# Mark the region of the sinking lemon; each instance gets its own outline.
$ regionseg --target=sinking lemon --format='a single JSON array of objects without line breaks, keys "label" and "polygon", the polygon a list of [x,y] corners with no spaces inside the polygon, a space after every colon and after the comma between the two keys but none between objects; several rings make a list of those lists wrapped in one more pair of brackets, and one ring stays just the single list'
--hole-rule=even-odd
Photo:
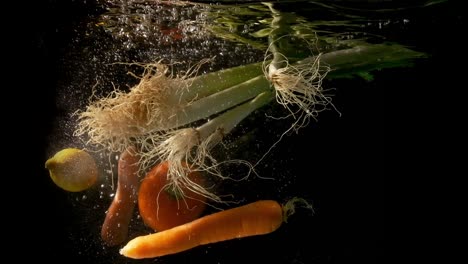
[{"label": "sinking lemon", "polygon": [[88,189],[96,183],[98,176],[98,171],[96,163],[94,159],[90,154],[83,150],[75,148],[67,148],[58,152],[52,157],[46,161],[45,166],[48,170],[53,181],[56,185],[65,190],[72,192],[79,192]]}]

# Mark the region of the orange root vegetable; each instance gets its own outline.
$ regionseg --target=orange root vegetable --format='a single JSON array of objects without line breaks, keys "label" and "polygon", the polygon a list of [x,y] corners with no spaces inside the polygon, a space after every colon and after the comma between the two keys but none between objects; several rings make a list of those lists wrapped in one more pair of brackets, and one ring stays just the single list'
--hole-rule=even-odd
[{"label": "orange root vegetable", "polygon": [[133,147],[130,147],[121,154],[118,164],[118,183],[115,196],[107,212],[105,220],[101,229],[101,238],[108,246],[114,246],[123,243],[127,238],[128,232],[128,228],[137,200],[137,194],[139,181],[138,178],[138,156],[135,155],[136,151]]},{"label": "orange root vegetable", "polygon": [[[179,190],[183,193],[174,193],[174,191],[167,188],[169,182],[167,177],[168,167],[167,161],[156,166],[148,172],[145,178],[142,182],[139,189],[138,200],[139,212],[145,224],[156,231],[161,231],[193,221],[201,215],[206,206],[206,197],[192,191],[184,187]],[[189,173],[188,178],[194,183],[200,186],[204,186],[204,180],[199,172],[193,171]]]},{"label": "orange root vegetable", "polygon": [[271,200],[263,200],[251,203],[246,205],[205,216],[186,224],[182,225],[160,232],[144,236],[137,237],[128,242],[119,252],[126,257],[137,259],[157,257],[180,252],[202,245],[238,238],[266,234],[270,233],[278,229],[290,214],[294,213],[294,203],[300,201],[308,205],[303,199],[297,198],[293,198],[282,207],[278,202]]}]

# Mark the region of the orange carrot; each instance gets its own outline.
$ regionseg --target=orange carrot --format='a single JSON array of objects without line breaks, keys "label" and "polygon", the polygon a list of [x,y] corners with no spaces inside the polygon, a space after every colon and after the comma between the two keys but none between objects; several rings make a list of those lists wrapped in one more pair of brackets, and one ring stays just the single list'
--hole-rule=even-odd
[{"label": "orange carrot", "polygon": [[[172,193],[171,190],[166,189],[168,182],[167,176],[168,168],[168,161],[160,163],[149,171],[140,185],[138,196],[138,204],[140,214],[145,224],[156,231],[161,231],[193,221],[201,215],[206,206],[206,198],[186,188],[182,187],[183,194]],[[204,180],[199,172],[191,171],[188,177],[195,183],[202,186],[204,185]]]},{"label": "orange carrot", "polygon": [[278,202],[271,200],[263,200],[251,203],[246,205],[205,216],[186,224],[182,225],[160,232],[148,235],[137,237],[127,243],[119,252],[126,257],[137,259],[158,257],[183,251],[202,245],[238,238],[271,233],[280,227],[285,218],[294,212],[294,202],[303,200],[299,198],[293,198],[282,207]]},{"label": "orange carrot", "polygon": [[135,154],[135,149],[130,147],[121,154],[118,164],[118,183],[115,196],[107,212],[105,220],[101,229],[101,237],[106,244],[110,246],[121,244],[127,238],[128,230],[128,226],[130,222],[137,199],[138,179],[138,158]]}]

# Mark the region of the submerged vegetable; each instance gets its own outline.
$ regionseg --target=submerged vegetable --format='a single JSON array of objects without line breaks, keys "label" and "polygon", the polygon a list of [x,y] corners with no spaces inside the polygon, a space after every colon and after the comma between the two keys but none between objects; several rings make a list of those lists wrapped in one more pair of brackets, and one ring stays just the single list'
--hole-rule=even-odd
[{"label": "submerged vegetable", "polygon": [[138,163],[139,159],[136,154],[136,150],[134,147],[130,147],[121,154],[118,165],[118,183],[116,193],[112,202],[106,214],[105,220],[101,229],[101,237],[106,244],[110,246],[118,245],[127,239],[128,231],[128,226],[131,220],[137,200],[138,186],[139,182],[138,175]]},{"label": "submerged vegetable", "polygon": [[46,161],[45,166],[49,171],[50,176],[55,184],[66,191],[77,192],[88,189],[96,183],[98,176],[97,166],[94,159],[90,154],[83,150],[75,148],[67,148],[58,152],[52,157]]},{"label": "submerged vegetable", "polygon": [[[141,184],[138,197],[139,211],[144,223],[156,231],[160,231],[184,224],[194,220],[199,217],[205,208],[206,198],[196,193],[192,190],[186,188],[178,189],[170,189],[168,185],[168,180],[167,176],[168,168],[168,162],[163,162],[152,169],[147,175]],[[190,186],[204,186],[204,180],[199,172],[194,171],[189,173],[188,178],[193,184]]]},{"label": "submerged vegetable", "polygon": [[120,250],[121,254],[127,257],[136,259],[151,258],[172,254],[184,251],[198,246],[232,239],[271,233],[280,227],[295,210],[295,203],[300,202],[304,203],[307,208],[312,208],[306,201],[300,198],[293,198],[282,207],[278,202],[271,200],[263,200],[251,203],[246,205],[205,216],[189,223],[160,232],[144,236],[137,237],[127,243],[127,245]]}]

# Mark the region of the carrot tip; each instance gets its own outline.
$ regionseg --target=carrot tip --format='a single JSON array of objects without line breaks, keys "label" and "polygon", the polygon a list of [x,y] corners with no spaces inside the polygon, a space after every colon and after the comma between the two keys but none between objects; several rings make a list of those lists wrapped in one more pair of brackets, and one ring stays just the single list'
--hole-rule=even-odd
[{"label": "carrot tip", "polygon": [[134,240],[130,240],[126,245],[119,250],[119,253],[124,256],[130,258],[135,259],[139,259],[144,258],[138,250],[139,249],[138,242],[137,242]]},{"label": "carrot tip", "polygon": [[128,250],[126,246],[122,248],[119,250],[119,253],[124,256],[129,257],[128,254]]}]

